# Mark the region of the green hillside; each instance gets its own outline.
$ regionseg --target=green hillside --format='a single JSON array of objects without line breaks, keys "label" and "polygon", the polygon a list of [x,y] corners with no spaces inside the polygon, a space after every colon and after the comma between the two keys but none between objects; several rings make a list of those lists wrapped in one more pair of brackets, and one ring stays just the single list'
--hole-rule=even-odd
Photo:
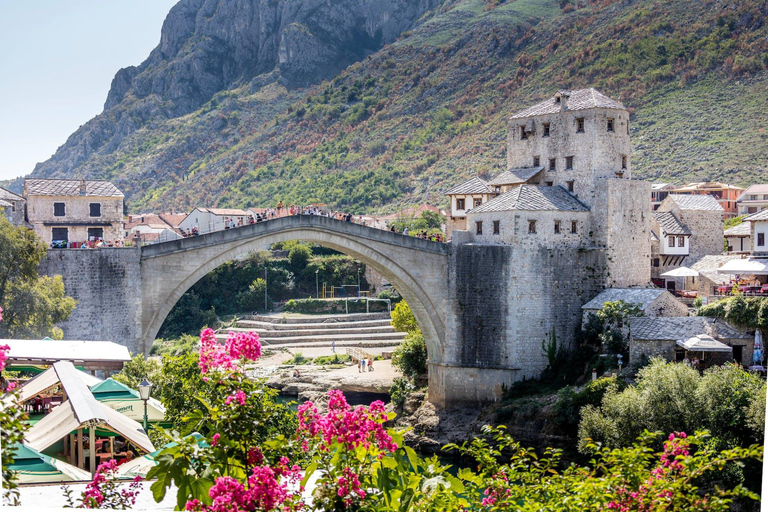
[{"label": "green hillside", "polygon": [[[333,79],[307,89],[288,89],[268,74],[236,89],[220,92],[200,109],[177,119],[154,119],[116,146],[98,149],[74,167],[41,166],[33,175],[57,177],[85,175],[112,179],[125,191],[132,211],[190,208],[199,204],[222,206],[263,206],[284,203],[326,202],[353,212],[390,211],[405,204],[424,202],[447,204],[442,191],[471,175],[493,175],[505,166],[506,116],[563,88],[595,87],[631,108],[632,163],[636,177],[680,183],[696,180],[716,179],[742,185],[765,180],[768,150],[764,104],[768,98],[768,4],[762,1],[663,0],[609,1],[526,0],[506,1],[459,0],[443,6],[438,14]],[[110,110],[100,122],[109,122]]]}]

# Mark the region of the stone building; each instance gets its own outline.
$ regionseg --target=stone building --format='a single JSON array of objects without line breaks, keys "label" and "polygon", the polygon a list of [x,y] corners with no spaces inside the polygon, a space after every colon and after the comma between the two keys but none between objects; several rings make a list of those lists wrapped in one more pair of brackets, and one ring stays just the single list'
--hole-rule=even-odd
[{"label": "stone building", "polygon": [[25,214],[26,202],[24,198],[4,188],[0,187],[0,208],[2,208],[5,215],[11,223],[18,226],[22,225],[26,225],[25,218]]},{"label": "stone building", "polygon": [[708,255],[718,255],[723,253],[723,209],[715,198],[709,195],[688,195],[670,194],[653,214],[652,230],[657,239],[651,238],[651,276],[657,286],[674,288],[675,281],[665,279],[660,275],[681,266],[688,266]]},{"label": "stone building", "polygon": [[690,183],[684,186],[674,189],[671,193],[681,195],[692,195],[709,196],[715,199],[721,206],[726,217],[734,217],[738,215],[737,201],[744,191],[742,187],[716,182],[698,182],[696,183]]},{"label": "stone building", "polygon": [[661,316],[672,317],[687,316],[689,312],[687,306],[678,300],[668,291],[658,288],[612,288],[605,290],[592,300],[582,307],[583,314],[582,323],[586,322],[589,314],[595,314],[602,309],[606,302],[613,302],[621,300],[639,307],[645,317],[657,317]]},{"label": "stone building", "polygon": [[737,207],[738,215],[747,215],[756,213],[768,209],[768,184],[754,184],[749,187],[741,194],[737,200]]},{"label": "stone building", "polygon": [[[629,128],[629,114],[624,106],[593,89],[557,92],[551,98],[509,117],[507,144],[507,171],[485,182],[475,177],[449,191],[452,201],[452,216],[458,217],[455,206],[463,206],[465,232],[455,223],[453,237],[458,252],[456,272],[475,272],[474,288],[458,298],[461,315],[491,316],[487,304],[493,303],[505,309],[503,325],[479,338],[469,357],[476,361],[489,357],[497,368],[515,370],[515,379],[535,376],[548,365],[541,351],[541,341],[555,338],[559,344],[569,345],[582,318],[581,307],[607,287],[647,286],[650,279],[650,225],[649,184],[631,179]],[[471,193],[477,193],[478,204],[455,204],[457,196],[471,197]],[[476,270],[484,265],[497,269],[486,277]]]},{"label": "stone building", "polygon": [[64,180],[31,178],[24,181],[23,196],[27,203],[26,208],[27,220],[38,235],[48,244],[55,240],[72,245],[88,241],[101,240],[108,242],[115,242],[123,239],[123,193],[108,181],[94,180]]},{"label": "stone building", "polygon": [[732,327],[722,320],[705,317],[691,316],[689,317],[639,317],[630,319],[630,364],[639,364],[644,357],[650,358],[656,356],[664,357],[668,361],[678,361],[684,359],[684,352],[677,345],[677,340],[685,340],[695,336],[704,334],[712,337],[716,340],[732,347],[733,351],[721,360],[714,356],[716,360],[711,362],[720,363],[730,360],[738,361],[745,367],[752,365],[754,344],[754,336],[743,333]]},{"label": "stone building", "polygon": [[478,177],[474,177],[469,180],[460,184],[446,192],[450,199],[451,206],[446,229],[447,236],[451,238],[453,230],[466,230],[466,212],[475,207],[479,206],[487,201],[495,195],[492,188],[484,181]]},{"label": "stone building", "polygon": [[656,211],[663,201],[677,186],[671,184],[665,183],[655,183],[651,185],[651,200],[652,210]]}]

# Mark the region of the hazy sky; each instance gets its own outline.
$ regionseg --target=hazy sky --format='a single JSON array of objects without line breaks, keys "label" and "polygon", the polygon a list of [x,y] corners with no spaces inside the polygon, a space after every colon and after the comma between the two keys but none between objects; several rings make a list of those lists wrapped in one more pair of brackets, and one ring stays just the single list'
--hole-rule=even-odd
[{"label": "hazy sky", "polygon": [[46,160],[81,125],[102,111],[112,78],[119,68],[140,64],[159,43],[162,22],[176,0],[0,0],[0,180],[22,176],[32,171],[36,163]]}]

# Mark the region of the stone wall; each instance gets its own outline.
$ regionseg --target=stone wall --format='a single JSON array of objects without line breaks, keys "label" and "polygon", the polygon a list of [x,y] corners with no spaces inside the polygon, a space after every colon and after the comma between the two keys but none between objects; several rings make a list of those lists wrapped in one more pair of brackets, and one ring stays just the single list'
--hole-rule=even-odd
[{"label": "stone wall", "polygon": [[[118,197],[70,196],[38,196],[34,195],[27,198],[27,217],[35,232],[49,245],[52,240],[52,227],[68,227],[69,242],[83,242],[87,240],[88,227],[102,228],[105,241],[115,241],[123,239],[123,199]],[[65,203],[65,215],[60,217],[54,216],[54,203]],[[101,216],[96,217],[90,217],[90,203],[99,203]]]},{"label": "stone wall", "polygon": [[9,199],[5,202],[9,202],[12,206],[4,208],[0,207],[0,211],[2,211],[11,224],[18,226],[25,225],[25,202],[23,199],[17,200],[11,200]]},{"label": "stone wall", "polygon": [[[591,230],[588,211],[528,211],[506,210],[494,212],[471,213],[467,216],[469,232],[474,243],[497,244],[501,243],[513,245],[517,248],[535,250],[542,246],[553,248],[578,248],[592,245],[589,234]],[[529,221],[536,221],[536,233],[529,233]],[[500,234],[493,234],[494,221],[499,221]],[[481,236],[477,234],[476,221],[483,221]],[[576,233],[571,233],[572,221],[576,221]],[[559,233],[555,232],[555,222],[559,222]]]},{"label": "stone wall", "polygon": [[68,320],[58,325],[63,330],[65,339],[111,341],[124,345],[134,354],[139,352],[141,303],[141,284],[140,251],[134,248],[113,249],[106,248],[93,250],[73,249],[61,249],[49,250],[40,265],[40,273],[46,275],[62,275],[66,293],[78,301],[76,308]]},{"label": "stone wall", "polygon": [[[685,262],[694,263],[704,256],[722,254],[724,249],[723,224],[724,211],[720,210],[696,210],[688,209],[682,210],[675,202],[668,198],[663,202],[658,211],[671,211],[689,228],[692,234],[689,240],[689,255]],[[667,271],[661,268],[661,272]]]}]

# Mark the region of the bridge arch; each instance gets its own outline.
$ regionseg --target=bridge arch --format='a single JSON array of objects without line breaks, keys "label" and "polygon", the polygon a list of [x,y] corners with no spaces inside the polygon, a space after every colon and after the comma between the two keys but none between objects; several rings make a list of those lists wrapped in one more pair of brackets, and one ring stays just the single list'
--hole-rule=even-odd
[{"label": "bridge arch", "polygon": [[355,258],[370,266],[392,283],[411,307],[424,335],[431,364],[444,361],[444,343],[446,331],[447,273],[449,246],[324,217],[299,215],[281,218],[228,230],[143,247],[141,254],[142,291],[141,334],[140,346],[146,354],[165,319],[181,296],[200,279],[219,266],[246,253],[270,247],[274,243],[292,240],[303,240],[333,249]]}]

